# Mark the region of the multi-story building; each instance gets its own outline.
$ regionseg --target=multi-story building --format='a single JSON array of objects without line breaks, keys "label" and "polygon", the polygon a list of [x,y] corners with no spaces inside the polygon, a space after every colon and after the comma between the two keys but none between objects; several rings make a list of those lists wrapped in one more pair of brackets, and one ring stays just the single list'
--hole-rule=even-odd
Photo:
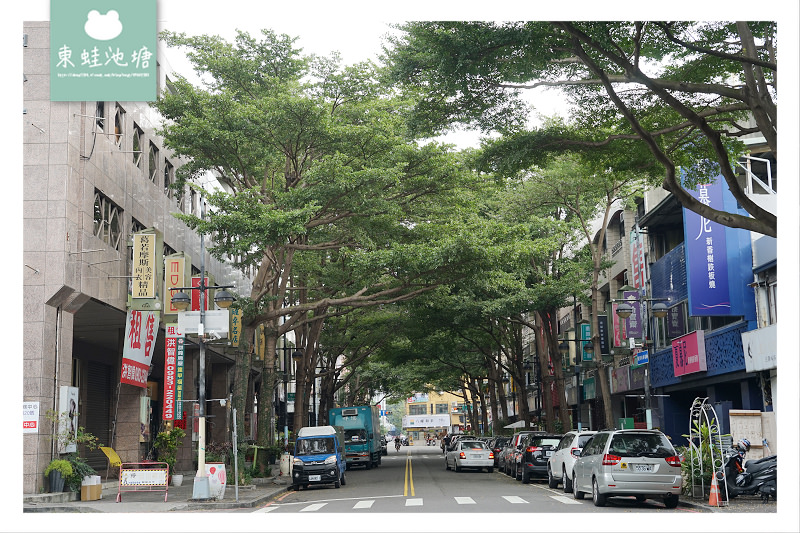
[{"label": "multi-story building", "polygon": [[451,434],[469,432],[480,432],[480,428],[472,428],[468,419],[467,410],[472,407],[472,403],[465,403],[463,397],[448,392],[430,391],[426,393],[416,393],[407,399],[403,419],[403,431],[409,435],[416,441],[424,438],[426,434],[434,434],[439,435],[445,432]]},{"label": "multi-story building", "polygon": [[[155,252],[157,271],[162,271],[165,257],[180,255],[190,258],[186,269],[199,275],[201,237],[174,216],[177,212],[200,214],[200,195],[188,190],[180,196],[170,187],[181,164],[155,132],[160,120],[154,109],[142,102],[50,102],[49,22],[28,22],[24,23],[23,56],[23,203],[24,312],[23,317],[23,402],[38,424],[24,432],[24,493],[40,492],[44,481],[42,472],[58,451],[50,436],[59,429],[45,417],[47,411],[66,411],[59,398],[65,389],[76,400],[77,424],[116,450],[124,462],[145,459],[161,418],[161,388],[164,378],[164,323],[177,322],[175,315],[163,312],[153,340],[155,347],[145,386],[128,385],[121,377],[127,312],[130,308],[133,271],[132,234],[151,228],[164,246]],[[207,398],[228,397],[232,359],[218,346],[207,350]],[[219,283],[235,283],[239,292],[249,291],[249,279],[224,264],[206,256],[206,274]],[[224,439],[226,409],[215,402],[208,405],[209,436]],[[185,378],[183,410],[192,415],[192,399],[197,399],[195,378]],[[187,341],[185,376],[196,376],[198,347]],[[98,451],[84,453],[90,465],[104,472],[107,458]],[[167,85],[168,67],[159,52],[159,90]],[[190,446],[183,447],[178,463],[191,469],[193,456]],[[164,297],[164,278],[154,280],[159,299]]]}]

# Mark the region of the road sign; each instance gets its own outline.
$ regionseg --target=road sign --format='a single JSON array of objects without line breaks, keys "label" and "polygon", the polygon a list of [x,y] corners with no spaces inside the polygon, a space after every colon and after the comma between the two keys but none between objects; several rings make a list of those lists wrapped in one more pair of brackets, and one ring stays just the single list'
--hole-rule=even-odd
[{"label": "road sign", "polygon": [[649,354],[647,350],[643,350],[638,352],[635,356],[635,364],[638,365],[642,365],[648,363],[649,363]]}]

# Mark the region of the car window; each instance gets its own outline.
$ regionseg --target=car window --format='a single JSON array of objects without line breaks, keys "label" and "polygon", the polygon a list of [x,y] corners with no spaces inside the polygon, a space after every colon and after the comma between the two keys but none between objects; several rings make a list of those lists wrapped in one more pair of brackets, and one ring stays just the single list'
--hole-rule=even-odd
[{"label": "car window", "polygon": [[484,443],[480,441],[467,441],[461,443],[461,449],[468,450],[487,449]]},{"label": "car window", "polygon": [[568,434],[563,437],[559,443],[557,450],[560,450],[571,446],[571,443],[574,437],[574,434]]},{"label": "car window", "polygon": [[559,445],[559,439],[554,437],[533,437],[528,445],[535,446],[549,446],[553,447]]},{"label": "car window", "polygon": [[576,447],[581,448],[585,447],[586,443],[590,441],[593,435],[583,435],[578,438],[578,439]]},{"label": "car window", "polygon": [[601,433],[595,435],[583,451],[581,455],[595,455],[601,453],[604,447],[604,445],[608,437],[608,433]]},{"label": "car window", "polygon": [[652,433],[620,433],[613,436],[609,449],[609,453],[613,455],[632,457],[650,457],[665,458],[674,455],[674,451],[668,440],[662,434]]}]

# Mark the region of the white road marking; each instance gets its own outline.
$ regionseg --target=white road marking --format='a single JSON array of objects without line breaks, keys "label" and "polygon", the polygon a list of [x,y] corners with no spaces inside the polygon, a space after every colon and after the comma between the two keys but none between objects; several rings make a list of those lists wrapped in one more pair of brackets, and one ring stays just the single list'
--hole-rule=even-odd
[{"label": "white road marking", "polygon": [[326,503],[317,503],[310,505],[300,510],[300,512],[313,512],[318,510],[328,504]]},{"label": "white road marking", "polygon": [[564,496],[552,495],[554,496],[549,496],[552,498],[562,503],[567,504],[576,504],[580,505],[581,503],[580,501],[576,501],[575,499]]},{"label": "white road marking", "polygon": [[455,497],[456,502],[459,504],[475,504],[476,502],[470,497]]},{"label": "white road marking", "polygon": [[256,510],[255,513],[267,513],[275,510],[279,507],[275,506],[268,506]]},{"label": "white road marking", "polygon": [[421,498],[411,498],[406,500],[406,502],[405,506],[422,506],[423,504],[423,499]]},{"label": "white road marking", "polygon": [[374,504],[375,500],[363,500],[358,502],[354,505],[353,509],[359,509],[370,508]]},{"label": "white road marking", "polygon": [[516,504],[523,503],[528,503],[528,502],[522,498],[518,496],[501,496],[510,503]]}]

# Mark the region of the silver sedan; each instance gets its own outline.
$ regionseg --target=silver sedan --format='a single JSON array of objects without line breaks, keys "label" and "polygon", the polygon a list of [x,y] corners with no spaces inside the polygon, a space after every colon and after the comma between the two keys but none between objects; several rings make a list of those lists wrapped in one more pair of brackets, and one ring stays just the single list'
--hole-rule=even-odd
[{"label": "silver sedan", "polygon": [[487,448],[486,443],[479,441],[460,441],[455,446],[453,450],[448,451],[445,458],[447,470],[454,469],[459,472],[464,468],[475,468],[479,470],[485,467],[488,473],[493,472],[494,466],[494,452]]}]

